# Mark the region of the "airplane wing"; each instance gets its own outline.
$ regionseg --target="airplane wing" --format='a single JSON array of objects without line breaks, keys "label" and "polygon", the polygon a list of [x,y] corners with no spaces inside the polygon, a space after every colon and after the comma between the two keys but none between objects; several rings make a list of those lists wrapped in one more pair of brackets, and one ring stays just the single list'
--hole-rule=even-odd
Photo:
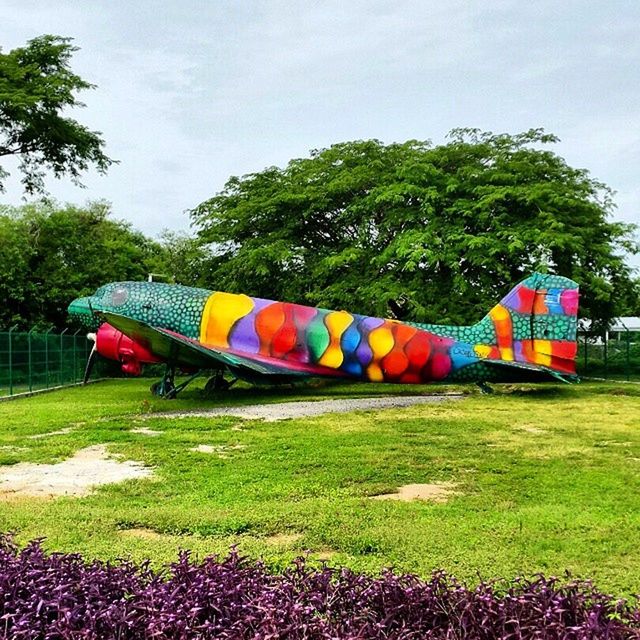
[{"label": "airplane wing", "polygon": [[105,321],[128,337],[142,345],[163,360],[180,365],[203,369],[219,369],[225,366],[240,377],[256,381],[262,378],[266,382],[281,382],[299,377],[306,377],[305,372],[295,371],[269,363],[257,361],[242,355],[204,346],[183,336],[122,315],[104,311],[96,311]]}]

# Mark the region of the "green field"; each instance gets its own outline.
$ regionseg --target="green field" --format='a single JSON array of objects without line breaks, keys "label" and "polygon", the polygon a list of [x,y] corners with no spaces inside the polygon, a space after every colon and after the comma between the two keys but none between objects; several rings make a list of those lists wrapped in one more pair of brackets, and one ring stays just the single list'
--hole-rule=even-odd
[{"label": "green field", "polygon": [[[298,555],[373,572],[388,566],[425,575],[440,567],[465,580],[541,572],[592,578],[599,587],[621,595],[640,592],[640,385],[592,383],[570,386],[496,386],[496,394],[484,396],[471,387],[462,401],[373,412],[358,412],[276,422],[246,421],[234,417],[171,419],[154,418],[152,412],[229,404],[291,400],[306,397],[368,396],[400,391],[388,385],[331,385],[300,390],[235,388],[217,399],[204,400],[196,387],[174,402],[151,398],[144,380],[115,380],[0,404],[0,464],[61,461],[88,445],[107,444],[110,452],[154,467],[156,477],[104,486],[86,498],[13,498],[0,500],[0,531],[14,531],[20,543],[43,535],[50,550],[78,551],[90,557],[150,557],[155,565],[175,559],[178,548],[190,548],[198,555],[226,552],[233,544],[250,556],[263,558],[271,567],[282,568]],[[456,493],[446,503],[374,501],[369,496],[392,492],[404,484],[454,482]],[[220,455],[189,451],[200,443],[225,448]],[[404,387],[402,393],[434,393],[434,387]],[[162,433],[156,437],[129,431],[140,425]],[[37,439],[29,436],[68,428],[69,432]]]}]

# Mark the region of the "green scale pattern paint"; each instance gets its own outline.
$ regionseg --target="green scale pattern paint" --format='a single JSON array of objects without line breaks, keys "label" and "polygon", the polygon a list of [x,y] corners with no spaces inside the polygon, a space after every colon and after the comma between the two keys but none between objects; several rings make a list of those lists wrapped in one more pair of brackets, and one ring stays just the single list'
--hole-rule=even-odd
[{"label": "green scale pattern paint", "polygon": [[432,333],[439,336],[452,338],[458,341],[473,344],[483,343],[484,344],[493,344],[495,341],[495,328],[490,318],[486,316],[481,321],[474,325],[464,326],[455,326],[428,324],[402,321],[403,323]]},{"label": "green scale pattern paint", "polygon": [[[478,344],[494,344],[496,340],[496,334],[494,324],[489,316],[485,316],[481,321],[474,325],[464,326],[453,326],[406,322],[404,323],[430,332],[439,336],[451,338],[471,345]],[[481,362],[470,364],[450,374],[448,379],[456,382],[479,381],[493,381],[499,379],[500,372]]]},{"label": "green scale pattern paint", "polygon": [[205,304],[212,292],[198,288],[179,286],[161,283],[126,282],[124,283],[113,283],[99,288],[93,298],[101,310],[135,318],[150,325],[176,332],[193,339],[199,339],[201,319]]}]

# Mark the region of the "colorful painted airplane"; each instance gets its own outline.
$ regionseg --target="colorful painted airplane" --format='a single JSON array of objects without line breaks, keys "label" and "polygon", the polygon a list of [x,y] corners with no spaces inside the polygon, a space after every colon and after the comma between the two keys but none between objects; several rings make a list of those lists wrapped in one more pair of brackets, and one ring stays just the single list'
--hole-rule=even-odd
[{"label": "colorful painted airplane", "polygon": [[[164,283],[118,282],[100,287],[93,296],[72,301],[68,314],[96,333],[88,335],[96,342],[87,366],[86,379],[89,375],[97,354],[120,362],[124,373],[139,376],[145,363],[166,363],[164,378],[152,387],[153,393],[172,398],[200,372],[215,372],[207,384],[208,388],[224,388],[230,385],[223,375],[256,383],[283,383],[313,377],[408,384],[439,382],[486,382],[557,379],[568,381],[576,380],[578,284],[564,277],[535,273],[516,286],[479,323],[465,327],[404,322],[220,292]],[[192,373],[190,379],[176,387],[175,376],[177,368]]]}]

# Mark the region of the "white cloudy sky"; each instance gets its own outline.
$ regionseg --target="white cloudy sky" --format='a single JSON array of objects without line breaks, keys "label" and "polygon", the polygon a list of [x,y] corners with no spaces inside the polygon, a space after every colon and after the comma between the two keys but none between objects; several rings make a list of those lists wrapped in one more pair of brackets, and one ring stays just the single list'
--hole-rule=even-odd
[{"label": "white cloudy sky", "polygon": [[[48,181],[49,192],[65,202],[104,198],[113,202],[115,213],[146,232],[156,234],[161,228],[188,229],[187,210],[218,191],[229,176],[253,172],[339,141],[375,137],[387,142],[418,138],[440,142],[452,127],[472,126],[495,131],[515,132],[541,126],[562,138],[556,150],[573,165],[586,168],[617,191],[618,219],[640,222],[640,3],[636,0],[343,0],[304,1],[158,0],[4,0],[0,6],[0,44],[5,52],[44,32],[72,37],[81,49],[73,58],[72,68],[99,87],[83,96],[88,108],[76,114],[80,121],[104,133],[108,154],[120,161],[105,177],[88,174],[84,191],[65,181]],[[23,196],[15,179],[0,200],[17,205]]]}]

